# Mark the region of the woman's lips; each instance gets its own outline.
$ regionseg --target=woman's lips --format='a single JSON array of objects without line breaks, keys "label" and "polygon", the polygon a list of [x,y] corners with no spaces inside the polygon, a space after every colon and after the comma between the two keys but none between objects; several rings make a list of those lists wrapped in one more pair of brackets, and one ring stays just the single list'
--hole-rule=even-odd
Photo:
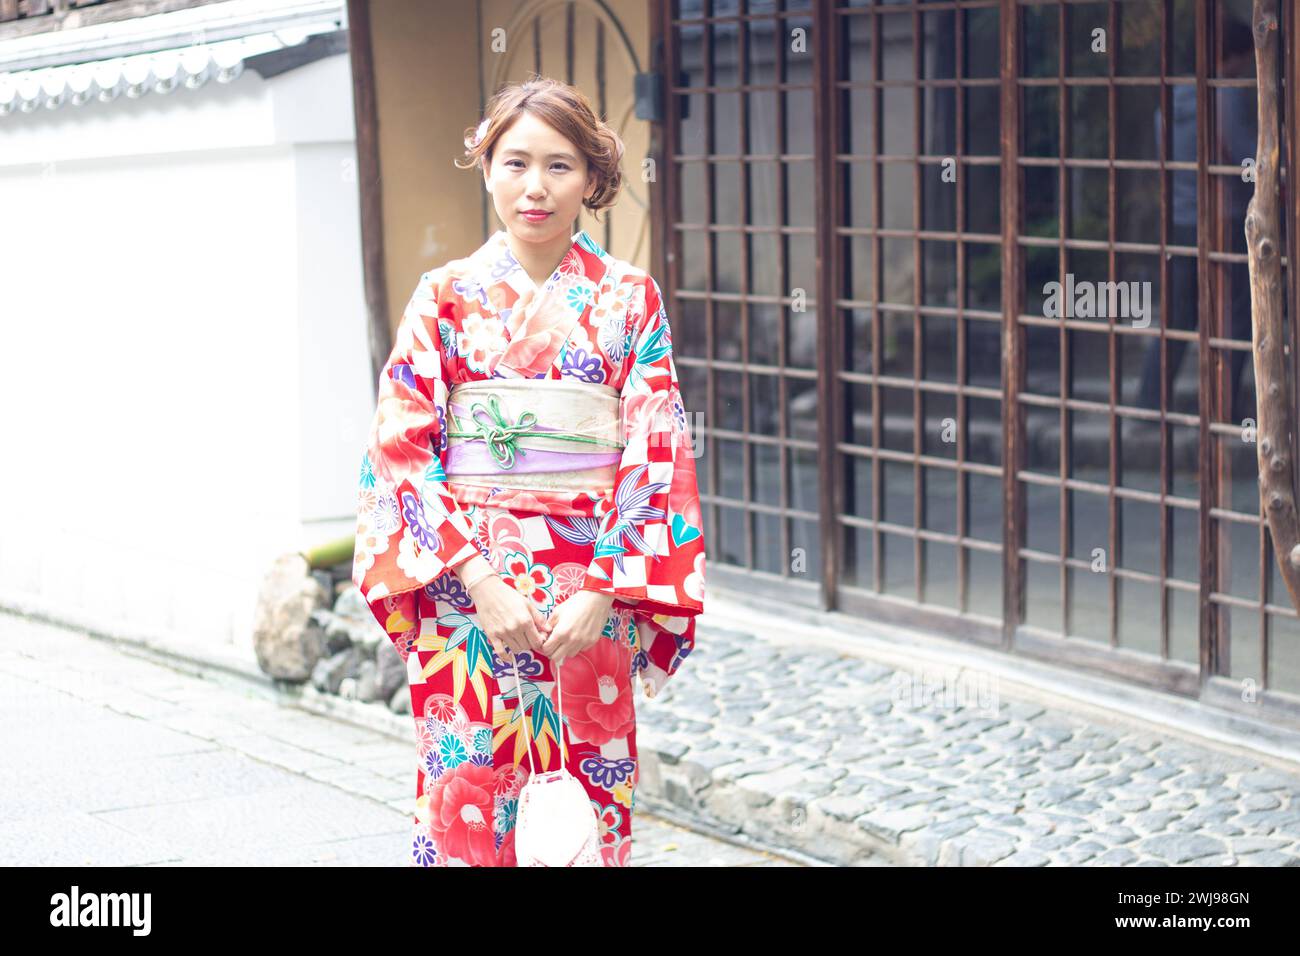
[{"label": "woman's lips", "polygon": [[538,222],[543,220],[549,216],[550,212],[525,212],[521,214],[530,221],[534,222]]}]

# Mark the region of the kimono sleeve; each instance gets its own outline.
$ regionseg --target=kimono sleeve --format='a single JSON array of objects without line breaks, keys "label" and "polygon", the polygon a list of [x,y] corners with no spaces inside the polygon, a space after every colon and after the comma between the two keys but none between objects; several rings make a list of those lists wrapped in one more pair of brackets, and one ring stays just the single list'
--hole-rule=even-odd
[{"label": "kimono sleeve", "polygon": [[616,477],[612,503],[603,518],[582,588],[615,596],[616,601],[631,605],[634,615],[645,618],[653,637],[642,647],[647,657],[638,663],[657,692],[693,647],[695,618],[704,608],[705,546],[700,511],[694,448],[671,351],[671,331],[657,282],[647,277],[644,312],[633,318],[633,344],[627,360],[629,369],[620,391],[625,445]]},{"label": "kimono sleeve", "polygon": [[439,322],[435,274],[426,274],[410,299],[396,333],[394,348],[380,376],[376,410],[370,426],[361,469],[353,579],[377,620],[405,659],[418,635],[418,589],[477,554],[484,553],[474,533],[473,522],[447,489],[444,467],[446,451],[447,364]]}]

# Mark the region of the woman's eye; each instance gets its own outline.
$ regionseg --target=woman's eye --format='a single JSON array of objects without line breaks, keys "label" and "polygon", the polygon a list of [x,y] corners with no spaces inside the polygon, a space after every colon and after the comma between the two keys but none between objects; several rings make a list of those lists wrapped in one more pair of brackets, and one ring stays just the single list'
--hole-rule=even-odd
[{"label": "woman's eye", "polygon": [[[522,161],[515,159],[505,161],[505,165],[510,168],[522,168],[524,164]],[[566,163],[553,163],[550,168],[563,170],[567,171],[571,168]]]}]

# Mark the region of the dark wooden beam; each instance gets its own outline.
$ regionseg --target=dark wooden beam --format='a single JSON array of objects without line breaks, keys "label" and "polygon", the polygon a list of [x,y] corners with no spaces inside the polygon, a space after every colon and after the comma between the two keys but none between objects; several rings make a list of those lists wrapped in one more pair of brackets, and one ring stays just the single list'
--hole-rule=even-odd
[{"label": "dark wooden beam", "polygon": [[1001,239],[1003,334],[1002,338],[1003,398],[1003,621],[1002,648],[1011,650],[1021,618],[1025,572],[1019,551],[1025,524],[1024,497],[1018,486],[1018,473],[1024,456],[1019,404],[1023,360],[1019,332],[1019,254],[1017,239],[1020,231],[1019,182],[1018,156],[1020,151],[1018,62],[1019,48],[1019,8],[1015,0],[1001,0],[1002,52],[1000,67]]},{"label": "dark wooden beam", "polygon": [[348,0],[349,43],[352,77],[364,284],[367,312],[367,325],[372,367],[372,382],[377,382],[392,349],[392,334],[389,326],[383,229],[381,167],[379,151],[377,105],[369,8],[367,0]]},{"label": "dark wooden beam", "polygon": [[[818,430],[823,439],[818,443],[820,538],[821,562],[820,599],[823,610],[837,610],[842,569],[840,564],[842,531],[836,514],[843,505],[842,471],[837,444],[843,434],[842,385],[839,373],[845,365],[844,336],[840,311],[836,303],[838,289],[835,262],[839,248],[834,231],[842,200],[836,185],[836,153],[839,143],[834,29],[835,15],[831,0],[814,0],[814,144],[814,165],[816,241],[815,265],[818,365],[822,382],[817,410]],[[781,454],[782,476],[786,475],[787,454]],[[791,556],[787,551],[781,558],[788,568]],[[743,138],[740,149],[748,148]]]}]

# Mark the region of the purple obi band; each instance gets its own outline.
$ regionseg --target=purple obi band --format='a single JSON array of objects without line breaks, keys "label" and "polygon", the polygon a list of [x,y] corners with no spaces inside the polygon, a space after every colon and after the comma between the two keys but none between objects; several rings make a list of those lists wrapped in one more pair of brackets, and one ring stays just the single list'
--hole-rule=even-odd
[{"label": "purple obi band", "polygon": [[[621,452],[595,453],[529,448],[524,455],[517,458],[510,471],[517,473],[553,472],[593,468],[618,463],[621,459]],[[497,474],[502,470],[489,451],[485,441],[473,441],[449,447],[446,465],[447,473]],[[469,406],[454,404],[450,407],[458,419],[469,418]],[[557,430],[539,425],[534,428],[540,432]]]},{"label": "purple obi band", "polygon": [[456,384],[449,393],[447,422],[448,448],[444,464],[448,481],[462,484],[544,491],[611,491],[624,449],[619,394],[613,387],[564,379],[491,379]]}]

